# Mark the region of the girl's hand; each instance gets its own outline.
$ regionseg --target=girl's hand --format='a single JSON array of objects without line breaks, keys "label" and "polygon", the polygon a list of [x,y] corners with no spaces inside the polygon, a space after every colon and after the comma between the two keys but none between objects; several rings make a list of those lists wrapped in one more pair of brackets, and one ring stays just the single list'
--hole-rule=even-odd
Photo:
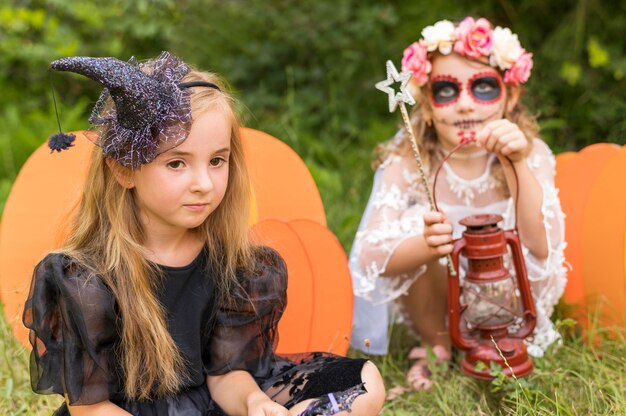
[{"label": "girl's hand", "polygon": [[248,401],[248,416],[289,416],[290,414],[288,410],[283,406],[273,401],[265,394],[261,392],[253,394]]},{"label": "girl's hand", "polygon": [[507,157],[513,162],[518,162],[524,159],[528,152],[529,142],[524,134],[516,124],[506,119],[499,119],[488,123],[475,135],[476,145],[480,147],[484,147],[487,151],[495,153],[499,157]]},{"label": "girl's hand", "polygon": [[443,213],[431,211],[424,214],[424,233],[423,233],[426,243],[438,257],[446,255],[451,253],[453,249],[452,240],[452,234],[453,228],[451,223]]}]

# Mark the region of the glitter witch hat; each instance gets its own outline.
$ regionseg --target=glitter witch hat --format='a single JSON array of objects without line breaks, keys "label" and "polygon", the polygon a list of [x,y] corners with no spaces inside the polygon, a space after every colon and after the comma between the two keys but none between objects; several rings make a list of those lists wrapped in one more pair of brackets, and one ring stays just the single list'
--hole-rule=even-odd
[{"label": "glitter witch hat", "polygon": [[[198,86],[210,87],[219,90],[216,85],[206,82],[179,82],[191,69],[183,62],[166,51],[158,57],[139,64],[133,57],[128,63],[112,57],[69,57],[53,61],[50,66],[51,70],[73,72],[87,77],[105,86],[88,120],[99,134],[91,139],[101,148],[107,157],[114,159],[124,166],[136,170],[140,165],[149,163],[161,153],[176,146],[186,139],[192,123],[188,88]],[[73,138],[61,132],[51,137],[49,141],[50,149],[59,151],[71,147]]]}]

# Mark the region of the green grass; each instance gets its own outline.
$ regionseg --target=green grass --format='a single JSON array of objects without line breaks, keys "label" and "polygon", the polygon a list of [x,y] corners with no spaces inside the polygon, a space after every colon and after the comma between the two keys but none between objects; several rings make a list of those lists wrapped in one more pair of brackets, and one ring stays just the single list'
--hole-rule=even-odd
[{"label": "green grass", "polygon": [[[567,319],[558,324],[563,337],[563,344],[550,350],[543,359],[535,359],[535,369],[530,376],[516,381],[504,378],[501,373],[495,372],[496,379],[492,382],[474,380],[460,373],[458,366],[458,356],[450,369],[432,364],[436,384],[431,391],[406,393],[386,403],[382,415],[428,415],[435,414],[470,415],[626,415],[626,332],[623,328],[610,330],[594,326],[585,334],[593,334],[593,341],[581,333],[580,329]],[[28,365],[29,351],[15,340],[1,312],[0,317],[0,349],[2,357],[0,368],[0,415],[50,415],[63,399],[57,395],[45,396],[34,394],[30,387]],[[404,374],[409,365],[406,356],[414,341],[402,326],[393,326],[391,353],[384,357],[370,357],[378,366],[383,374],[388,389],[398,385],[405,386]],[[351,350],[351,356],[363,356]]]},{"label": "green grass", "polygon": [[0,303],[0,415],[14,416],[21,415],[49,415],[62,404],[63,399],[57,395],[44,396],[33,393],[31,388],[29,374],[29,350],[19,343],[12,333],[6,321],[2,303]]},{"label": "green grass", "polygon": [[[460,356],[455,358],[451,369],[431,363],[436,383],[431,391],[406,393],[386,403],[383,415],[445,414],[458,415],[605,415],[626,414],[626,346],[624,329],[614,329],[610,336],[606,329],[595,328],[595,341],[591,342],[582,334],[579,327],[572,326],[572,320],[565,320],[559,326],[564,336],[562,345],[550,349],[544,358],[534,359],[535,369],[528,377],[516,380],[505,378],[501,371],[494,372],[495,380],[491,382],[475,380],[463,375],[459,369]],[[396,326],[389,356],[372,358],[382,371],[388,389],[398,385],[405,386],[404,375],[410,364],[406,358],[413,341],[403,328]]]}]

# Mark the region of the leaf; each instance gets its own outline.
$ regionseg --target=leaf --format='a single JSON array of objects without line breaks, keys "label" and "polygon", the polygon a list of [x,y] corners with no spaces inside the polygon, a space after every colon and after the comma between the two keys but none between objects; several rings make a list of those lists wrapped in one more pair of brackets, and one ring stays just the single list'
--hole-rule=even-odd
[{"label": "leaf", "polygon": [[491,371],[491,375],[494,376],[498,375],[498,374],[502,373],[502,368],[497,362],[493,361],[491,361],[489,367]]},{"label": "leaf", "polygon": [[594,68],[598,68],[607,66],[610,62],[610,58],[609,53],[599,42],[596,37],[591,37],[588,42],[587,46],[589,58],[589,62],[590,66]]},{"label": "leaf", "polygon": [[564,79],[569,85],[574,86],[578,83],[580,79],[582,74],[582,70],[579,64],[572,62],[568,61],[564,61],[561,67],[560,77]]},{"label": "leaf", "polygon": [[487,365],[482,361],[477,361],[474,367],[474,370],[477,371],[484,371],[488,369]]},{"label": "leaf", "polygon": [[578,322],[574,319],[570,318],[564,318],[566,319],[559,320],[556,322],[556,326],[559,327],[572,327],[576,326]]}]

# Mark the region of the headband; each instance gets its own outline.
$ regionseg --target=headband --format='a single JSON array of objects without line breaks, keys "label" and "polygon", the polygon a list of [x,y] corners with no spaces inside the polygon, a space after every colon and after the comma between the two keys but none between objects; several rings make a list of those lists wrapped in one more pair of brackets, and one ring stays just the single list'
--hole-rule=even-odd
[{"label": "headband", "polygon": [[431,26],[426,27],[421,31],[422,38],[408,46],[404,52],[402,62],[402,71],[409,71],[413,72],[412,82],[421,87],[427,83],[432,67],[431,61],[432,53],[437,52],[443,55],[448,55],[453,51],[462,56],[473,58],[487,57],[489,65],[504,72],[503,82],[512,85],[518,85],[527,81],[533,66],[532,55],[522,48],[517,35],[512,33],[509,28],[497,27],[493,30],[491,24],[485,17],[475,20],[471,17],[466,17],[456,26],[448,20],[442,20]]}]

